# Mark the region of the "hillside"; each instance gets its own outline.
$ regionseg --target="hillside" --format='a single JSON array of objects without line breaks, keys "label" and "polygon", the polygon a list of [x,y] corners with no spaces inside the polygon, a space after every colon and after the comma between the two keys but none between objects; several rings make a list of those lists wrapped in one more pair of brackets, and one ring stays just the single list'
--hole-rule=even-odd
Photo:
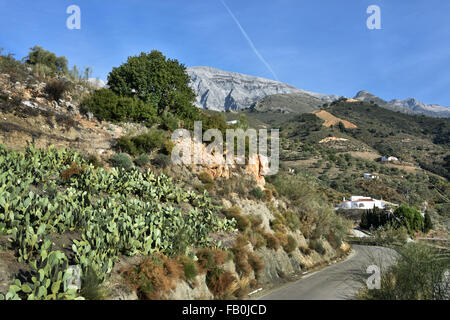
[{"label": "hillside", "polygon": [[312,113],[320,119],[324,121],[323,126],[327,127],[336,126],[340,124],[338,123],[342,123],[346,129],[355,129],[358,127],[349,121],[338,118],[326,111],[322,110],[317,110],[312,112]]},{"label": "hillside", "polygon": [[[180,165],[172,163],[170,156],[174,144],[170,139],[171,133],[181,125],[189,130],[193,120],[202,120],[205,128],[229,129],[220,113],[200,111],[187,101],[191,95],[186,84],[187,77],[181,65],[167,76],[178,77],[180,89],[176,93],[186,89],[184,99],[177,100],[170,113],[167,105],[114,92],[114,80],[109,83],[111,89],[97,89],[79,75],[50,69],[52,58],[45,74],[38,73],[43,67],[15,60],[10,56],[0,56],[0,249],[0,299],[115,299],[245,299],[249,292],[263,285],[267,288],[280,284],[305,271],[344,258],[350,251],[345,239],[351,224],[335,213],[329,201],[329,192],[309,176],[301,174],[292,176],[281,173],[268,183],[263,174],[264,164],[260,158],[258,163],[222,165],[203,163],[196,165]],[[169,62],[161,53],[155,51],[137,58],[147,61],[158,61],[162,69]],[[36,55],[53,56],[50,52],[37,48]],[[126,74],[129,64],[123,63],[121,71]],[[67,279],[79,279],[69,286]],[[201,144],[202,153],[206,153],[206,146]]]},{"label": "hillside", "polygon": [[[402,114],[382,108],[372,103],[366,103],[353,100],[341,99],[329,104],[324,104],[323,110],[300,114],[284,114],[282,118],[278,112],[245,112],[246,118],[265,121],[266,125],[281,130],[281,163],[284,168],[307,172],[317,178],[324,187],[333,189],[336,193],[330,199],[336,206],[342,201],[342,197],[348,197],[352,195],[365,195],[399,204],[407,203],[432,212],[435,220],[443,230],[447,230],[450,219],[450,186],[448,182],[449,172],[450,149],[448,143],[450,125],[449,120]],[[380,163],[381,156],[396,155],[401,161],[394,163]],[[365,180],[362,173],[370,173],[380,176],[375,180]],[[350,122],[352,126],[344,126]],[[317,117],[317,114],[327,116]],[[341,128],[339,122],[344,124]]]},{"label": "hillside", "polygon": [[375,104],[359,103],[348,103],[344,101],[338,101],[330,105],[326,110],[357,125],[359,129],[347,132],[354,137],[366,143],[384,155],[393,155],[407,162],[413,163],[418,165],[425,169],[447,178],[450,178],[449,164],[450,136],[450,119],[441,119],[418,116],[408,115],[384,109]]}]

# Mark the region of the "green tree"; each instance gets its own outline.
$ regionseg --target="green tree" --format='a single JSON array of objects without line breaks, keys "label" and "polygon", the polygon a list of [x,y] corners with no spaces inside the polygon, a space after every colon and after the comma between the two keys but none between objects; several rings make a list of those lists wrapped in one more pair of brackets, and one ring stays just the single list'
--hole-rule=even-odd
[{"label": "green tree", "polygon": [[62,56],[58,57],[53,53],[44,49],[39,46],[35,46],[30,49],[29,55],[24,58],[26,63],[32,65],[43,65],[48,67],[54,72],[58,72],[66,74],[68,71],[68,61],[66,57]]},{"label": "green tree", "polygon": [[425,213],[424,222],[424,232],[426,233],[432,229],[433,227],[433,226],[430,214],[427,212]]},{"label": "green tree", "polygon": [[173,113],[185,118],[193,119],[198,112],[193,103],[195,99],[195,94],[189,86],[190,79],[188,75],[185,71],[185,66],[176,60],[168,59],[159,51],[153,50],[148,54],[143,52],[138,56],[129,57],[127,62],[116,68],[114,68],[108,76],[108,85],[112,91],[121,96],[133,97],[136,96],[144,102],[157,106],[158,114],[165,115],[169,113]]},{"label": "green tree", "polygon": [[419,212],[419,211],[414,208],[406,206],[407,205],[402,205],[394,211],[394,217],[397,227],[405,226],[410,234],[413,234],[414,232],[424,230],[424,222],[425,220]]}]

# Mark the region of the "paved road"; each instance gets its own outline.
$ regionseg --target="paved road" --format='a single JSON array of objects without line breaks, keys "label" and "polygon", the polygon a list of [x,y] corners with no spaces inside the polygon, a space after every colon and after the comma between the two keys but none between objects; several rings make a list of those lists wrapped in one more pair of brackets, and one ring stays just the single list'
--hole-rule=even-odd
[{"label": "paved road", "polygon": [[352,299],[359,288],[366,283],[366,279],[372,275],[365,272],[369,265],[377,265],[382,270],[391,265],[395,260],[395,251],[391,249],[380,247],[355,245],[352,247],[354,252],[347,260],[327,267],[314,273],[307,274],[299,280],[295,282],[274,290],[259,297],[260,300],[337,300]]}]

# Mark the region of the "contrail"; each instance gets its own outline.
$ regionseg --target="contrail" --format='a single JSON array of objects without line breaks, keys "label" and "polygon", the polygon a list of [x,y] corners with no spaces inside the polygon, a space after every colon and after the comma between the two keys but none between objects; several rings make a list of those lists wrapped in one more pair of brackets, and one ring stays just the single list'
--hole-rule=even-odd
[{"label": "contrail", "polygon": [[230,9],[223,0],[220,0],[222,3],[239,28],[241,32],[246,39],[252,49],[256,55],[272,74],[275,79],[275,80],[279,81],[279,80],[276,74],[272,68],[269,64],[258,51],[248,35],[238,20]]}]

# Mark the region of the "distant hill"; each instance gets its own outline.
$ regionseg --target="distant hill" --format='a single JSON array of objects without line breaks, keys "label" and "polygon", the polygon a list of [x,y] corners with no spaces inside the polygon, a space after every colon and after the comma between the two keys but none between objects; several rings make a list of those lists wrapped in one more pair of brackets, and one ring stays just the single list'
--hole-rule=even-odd
[{"label": "distant hill", "polygon": [[377,104],[381,107],[394,111],[396,111],[408,114],[422,114],[433,117],[439,117],[450,118],[450,108],[435,104],[429,104],[423,103],[413,98],[409,98],[404,100],[394,99],[388,102],[374,95],[367,91],[359,91],[355,97],[356,100],[367,102],[373,102]]},{"label": "distant hill", "polygon": [[291,94],[280,94],[272,95],[268,96],[257,102],[251,107],[257,111],[264,112],[272,111],[270,112],[291,113],[300,113],[311,112],[319,109],[319,106],[323,104],[323,101],[320,99],[304,93],[293,93]]}]

